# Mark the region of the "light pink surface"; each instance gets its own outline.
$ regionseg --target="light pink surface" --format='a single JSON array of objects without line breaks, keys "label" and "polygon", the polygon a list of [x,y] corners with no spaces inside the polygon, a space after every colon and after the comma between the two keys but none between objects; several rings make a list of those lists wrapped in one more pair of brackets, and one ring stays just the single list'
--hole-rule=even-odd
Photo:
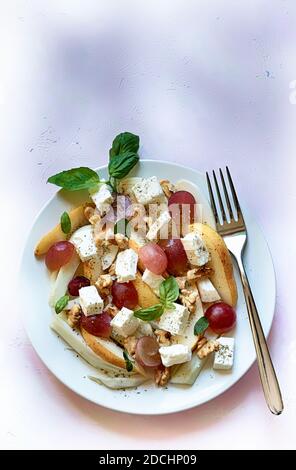
[{"label": "light pink surface", "polygon": [[[290,82],[296,79],[296,5],[294,1],[165,1],[159,2],[53,1],[12,1],[1,4],[0,27],[1,51],[0,97],[1,111],[1,279],[2,317],[0,335],[1,391],[0,448],[170,448],[295,448],[294,426],[296,417],[295,380],[296,355],[295,318],[295,208],[295,151],[296,107],[290,100]],[[59,170],[80,164],[95,166],[104,164],[112,137],[125,129],[141,135],[143,157],[159,158],[187,164],[203,171],[226,164],[230,166],[242,198],[264,230],[273,255],[278,283],[277,309],[269,343],[283,392],[286,411],[279,417],[271,416],[265,405],[255,365],[235,387],[216,400],[198,408],[180,414],[150,418],[124,415],[90,404],[61,385],[39,360],[27,339],[21,324],[22,299],[18,299],[16,285],[19,260],[25,237],[36,214],[56,188],[45,185],[47,177]]]}]

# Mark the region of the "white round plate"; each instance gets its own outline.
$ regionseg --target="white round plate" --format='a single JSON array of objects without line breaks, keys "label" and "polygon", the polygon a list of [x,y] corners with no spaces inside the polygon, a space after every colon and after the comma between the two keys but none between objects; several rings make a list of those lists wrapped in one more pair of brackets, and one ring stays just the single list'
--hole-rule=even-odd
[{"label": "white round plate", "polygon": [[[237,326],[232,333],[235,338],[235,358],[233,371],[214,371],[209,360],[207,366],[200,374],[193,386],[184,386],[170,385],[164,389],[145,384],[134,390],[114,391],[97,384],[87,378],[88,375],[95,375],[96,370],[73,352],[67,346],[49,327],[52,312],[48,306],[49,278],[43,261],[35,259],[34,248],[39,238],[57,223],[62,212],[83,201],[83,193],[66,193],[60,190],[43,208],[35,220],[26,243],[21,265],[21,291],[22,305],[26,305],[24,319],[26,330],[36,352],[49,369],[61,382],[81,396],[95,403],[111,409],[129,413],[153,415],[170,413],[188,409],[204,403],[223,393],[239,380],[248,370],[255,360],[255,353],[243,295],[237,272],[236,277],[238,283],[239,297],[237,308]],[[261,231],[244,208],[244,213],[248,229],[249,240],[245,255],[245,264],[261,318],[265,335],[269,333],[274,313],[275,301],[275,278],[271,255]],[[207,191],[204,176],[195,170],[168,162],[143,160],[133,174],[148,177],[154,175],[175,182],[180,179],[187,179],[196,184],[207,196]],[[107,177],[106,166],[99,169],[101,177]]]}]

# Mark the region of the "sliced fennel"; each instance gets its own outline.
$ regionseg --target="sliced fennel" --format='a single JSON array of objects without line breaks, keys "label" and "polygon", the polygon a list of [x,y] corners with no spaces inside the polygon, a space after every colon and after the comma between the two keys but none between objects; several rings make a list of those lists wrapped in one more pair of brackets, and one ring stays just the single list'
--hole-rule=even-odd
[{"label": "sliced fennel", "polygon": [[68,285],[75,273],[80,263],[80,259],[76,253],[74,253],[70,261],[65,265],[61,267],[59,271],[51,291],[49,301],[49,305],[54,308],[55,303],[63,296],[66,294]]},{"label": "sliced fennel", "polygon": [[206,362],[207,358],[200,359],[195,352],[189,362],[184,363],[179,366],[174,367],[171,379],[170,378],[170,383],[176,384],[180,384],[193,385],[196,380],[198,376]]},{"label": "sliced fennel", "polygon": [[80,332],[72,329],[65,320],[65,315],[62,311],[62,313],[54,316],[51,324],[51,328],[67,342],[79,355],[95,368],[120,373],[126,372],[125,369],[120,368],[109,363],[105,361],[100,357],[93,352],[91,348],[88,347],[80,333]]},{"label": "sliced fennel", "polygon": [[114,389],[131,388],[140,385],[148,380],[148,378],[137,374],[138,375],[131,376],[126,374],[126,375],[121,374],[121,375],[106,373],[103,371],[98,371],[96,376],[88,376],[89,379],[99,384],[107,386],[109,388]]}]

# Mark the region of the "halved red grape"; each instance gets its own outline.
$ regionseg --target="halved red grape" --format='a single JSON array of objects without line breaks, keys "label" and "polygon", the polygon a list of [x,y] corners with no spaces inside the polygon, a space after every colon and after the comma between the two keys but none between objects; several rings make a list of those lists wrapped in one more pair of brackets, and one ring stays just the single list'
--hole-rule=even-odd
[{"label": "halved red grape", "polygon": [[160,245],[164,251],[167,257],[168,264],[167,265],[167,271],[171,274],[175,276],[179,276],[185,273],[187,269],[188,259],[184,248],[182,243],[180,239],[169,239],[167,240],[160,240]]},{"label": "halved red grape", "polygon": [[204,316],[208,319],[210,328],[216,333],[219,334],[227,332],[232,329],[235,325],[236,321],[236,313],[234,309],[229,305],[223,302],[219,302],[212,305],[207,309]]},{"label": "halved red grape", "polygon": [[139,249],[139,259],[147,269],[155,274],[161,275],[167,268],[168,262],[167,256],[161,247],[155,243],[149,243]]},{"label": "halved red grape", "polygon": [[67,241],[61,241],[55,243],[51,246],[46,254],[45,258],[45,262],[48,269],[52,271],[57,270],[69,262],[74,252],[74,246],[71,242]]},{"label": "halved red grape", "polygon": [[96,315],[87,316],[83,315],[81,319],[81,327],[85,329],[89,333],[95,336],[107,338],[111,336],[111,327],[110,323],[112,318],[108,313],[104,312],[103,313]]},{"label": "halved red grape", "polygon": [[138,304],[138,296],[137,291],[133,283],[131,282],[122,283],[114,282],[112,286],[112,298],[113,302],[117,308],[125,307],[130,309],[134,309]]},{"label": "halved red grape", "polygon": [[71,280],[68,285],[68,291],[71,296],[78,296],[79,294],[79,290],[80,288],[90,286],[90,280],[87,278],[83,276],[77,276]]},{"label": "halved red grape", "polygon": [[190,192],[186,191],[177,191],[170,196],[168,203],[169,209],[174,220],[179,225],[182,218],[182,213],[184,216],[189,218],[188,223],[194,223],[194,217],[195,207],[196,201],[194,197]]},{"label": "halved red grape", "polygon": [[145,367],[156,367],[161,365],[161,358],[159,352],[159,345],[155,337],[148,336],[142,336],[137,342],[135,355],[137,362],[141,365]]}]

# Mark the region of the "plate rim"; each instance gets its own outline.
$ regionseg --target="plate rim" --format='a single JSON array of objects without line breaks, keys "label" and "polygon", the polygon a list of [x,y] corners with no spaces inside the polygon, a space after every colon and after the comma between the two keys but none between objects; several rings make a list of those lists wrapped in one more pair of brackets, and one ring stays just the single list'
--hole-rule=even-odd
[{"label": "plate rim", "polygon": [[[35,346],[25,319],[24,312],[21,317],[25,332],[29,339],[32,347],[39,358],[51,374],[68,389],[82,398],[98,406],[101,406],[109,410],[127,414],[143,416],[158,416],[178,413],[204,405],[227,392],[247,374],[256,361],[256,354],[247,368],[232,382],[214,396],[210,396],[201,402],[197,403],[190,402],[176,409],[155,411],[152,410],[140,412],[142,411],[125,410],[113,405],[99,403],[90,397],[88,397],[81,392],[74,389],[72,385],[65,382],[61,374],[54,372],[47,363],[46,358]],[[27,247],[32,230],[43,212],[50,204],[63,190],[62,187],[52,195],[41,207],[34,218],[26,234],[18,269],[18,285],[21,286],[21,272],[23,268]],[[273,306],[272,311],[272,316],[265,334],[266,338],[269,336],[274,319],[276,303],[276,296],[277,286],[275,268],[270,248],[263,231],[257,221],[252,218],[252,220],[255,224],[258,231],[259,231],[267,249],[271,263],[272,271],[273,284],[271,304]],[[197,173],[204,181],[205,178],[204,173],[192,167],[167,160],[147,158],[143,158],[140,162],[158,163],[192,171],[193,173]],[[106,170],[109,165],[105,164],[94,168],[95,171]],[[202,189],[205,196],[210,205],[208,194]]]}]

